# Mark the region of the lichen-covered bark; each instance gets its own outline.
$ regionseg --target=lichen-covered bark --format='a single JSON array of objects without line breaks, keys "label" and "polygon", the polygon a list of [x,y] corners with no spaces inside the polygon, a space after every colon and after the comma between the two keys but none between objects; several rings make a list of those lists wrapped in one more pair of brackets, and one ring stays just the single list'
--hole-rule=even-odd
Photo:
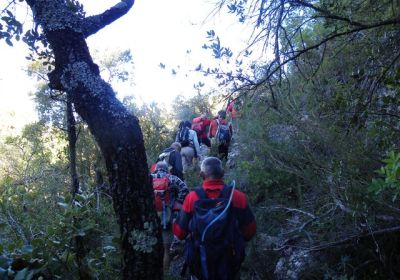
[{"label": "lichen-covered bark", "polygon": [[[140,127],[137,118],[130,114],[118,100],[109,84],[101,79],[98,68],[93,62],[89,52],[81,26],[84,22],[68,10],[63,0],[26,0],[34,13],[36,22],[42,26],[46,37],[53,50],[55,58],[55,70],[49,74],[50,86],[56,89],[65,91],[69,94],[77,112],[85,121],[98,143],[105,160],[112,189],[113,203],[121,231],[123,258],[123,279],[162,279],[162,250],[160,229],[152,200],[152,190],[148,176],[147,164],[143,139]],[[120,6],[123,11],[127,11],[126,4],[134,1],[121,1],[122,4],[114,6],[115,10]]]},{"label": "lichen-covered bark", "polygon": [[95,33],[106,25],[110,24],[121,16],[121,14],[125,14],[131,8],[134,3],[134,0],[123,0],[103,13],[99,15],[89,17],[84,20],[82,26],[82,30],[86,38],[87,37]]},{"label": "lichen-covered bark", "polygon": [[69,97],[67,97],[66,110],[67,127],[68,141],[69,166],[69,170],[71,181],[71,196],[75,197],[79,190],[79,183],[76,165],[76,144],[77,140],[76,127],[76,122],[75,118],[73,114],[73,110],[71,101]]}]

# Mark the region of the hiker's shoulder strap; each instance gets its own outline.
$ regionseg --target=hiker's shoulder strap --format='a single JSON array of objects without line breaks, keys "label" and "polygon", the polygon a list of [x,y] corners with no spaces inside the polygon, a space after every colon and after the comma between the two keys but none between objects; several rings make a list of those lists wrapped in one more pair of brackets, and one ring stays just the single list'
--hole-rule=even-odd
[{"label": "hiker's shoulder strap", "polygon": [[196,187],[194,190],[196,193],[199,199],[206,199],[208,198],[206,193],[202,187],[203,186],[198,186],[200,187]]},{"label": "hiker's shoulder strap", "polygon": [[232,188],[232,186],[229,186],[225,184],[221,192],[219,197],[222,198],[229,198],[231,194]]},{"label": "hiker's shoulder strap", "polygon": [[[224,186],[220,193],[219,198],[229,198],[231,194],[232,188],[231,186],[225,185]],[[208,197],[204,189],[201,186],[194,189],[199,199],[208,199]]]},{"label": "hiker's shoulder strap", "polygon": [[167,180],[165,179],[169,180],[169,176],[168,178],[169,174],[167,172],[166,175],[162,174],[163,173],[155,172],[157,173],[153,173],[152,176],[153,180],[156,179],[163,180]]}]

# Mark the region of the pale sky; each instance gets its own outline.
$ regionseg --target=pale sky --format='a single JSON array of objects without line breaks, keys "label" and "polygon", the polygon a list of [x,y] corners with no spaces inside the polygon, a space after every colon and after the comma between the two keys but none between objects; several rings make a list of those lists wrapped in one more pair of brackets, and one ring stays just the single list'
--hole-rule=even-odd
[{"label": "pale sky", "polygon": [[[126,15],[89,38],[88,43],[91,50],[97,49],[101,52],[116,49],[131,49],[134,65],[134,87],[125,86],[116,88],[120,96],[127,95],[134,95],[138,101],[163,103],[168,105],[178,94],[188,96],[196,94],[192,84],[202,81],[206,81],[204,77],[195,71],[187,72],[194,69],[200,63],[211,66],[215,64],[210,51],[201,48],[202,44],[207,43],[206,32],[212,29],[220,36],[222,45],[230,46],[235,54],[242,50],[246,45],[251,30],[240,24],[234,16],[225,12],[206,19],[214,7],[215,1],[201,0],[136,0],[134,6]],[[1,100],[0,107],[1,127],[13,125],[17,127],[34,119],[35,114],[29,94],[34,88],[35,81],[30,80],[23,70],[28,61],[24,59],[28,52],[27,48],[23,42],[18,42],[12,49],[0,40],[0,88]],[[119,0],[81,0],[88,15],[96,14],[115,4]],[[171,74],[172,67],[178,72],[175,76]],[[166,65],[166,70],[159,67],[160,62]],[[213,85],[210,81],[207,85]]]}]

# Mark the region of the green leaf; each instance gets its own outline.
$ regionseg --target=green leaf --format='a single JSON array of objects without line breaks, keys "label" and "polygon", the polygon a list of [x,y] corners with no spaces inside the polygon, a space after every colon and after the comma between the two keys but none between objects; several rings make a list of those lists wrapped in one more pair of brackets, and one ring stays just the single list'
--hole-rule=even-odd
[{"label": "green leaf", "polygon": [[67,209],[69,206],[69,204],[61,202],[56,203],[61,207],[65,209]]},{"label": "green leaf", "polygon": [[10,263],[10,259],[6,257],[2,256],[0,256],[0,268],[7,269],[9,267]]},{"label": "green leaf", "polygon": [[33,247],[30,245],[24,245],[21,249],[22,253],[26,254],[27,253],[32,253],[33,251]]},{"label": "green leaf", "polygon": [[43,245],[44,241],[44,240],[40,238],[36,238],[32,240],[31,243],[33,246],[37,247],[41,247]]},{"label": "green leaf", "polygon": [[112,238],[112,243],[116,244],[120,244],[121,242],[121,241],[120,237],[116,237]]},{"label": "green leaf", "polygon": [[64,251],[63,255],[61,257],[62,260],[69,265],[71,265],[73,262],[75,258],[75,253],[70,252],[68,251]]},{"label": "green leaf", "polygon": [[116,247],[112,246],[108,245],[110,246],[104,246],[103,249],[104,251],[109,252],[115,252],[117,250]]},{"label": "green leaf", "polygon": [[98,225],[96,224],[90,224],[82,228],[80,228],[80,231],[87,231],[96,227]]},{"label": "green leaf", "polygon": [[78,231],[75,235],[74,233],[74,237],[78,236],[82,237],[86,235],[86,233],[85,232],[80,230],[81,231]]}]

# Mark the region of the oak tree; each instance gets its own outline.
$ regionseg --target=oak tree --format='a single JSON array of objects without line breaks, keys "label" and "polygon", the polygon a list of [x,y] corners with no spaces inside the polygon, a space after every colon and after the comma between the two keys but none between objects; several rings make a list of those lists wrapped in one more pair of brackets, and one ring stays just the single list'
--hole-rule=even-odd
[{"label": "oak tree", "polygon": [[[109,84],[101,78],[99,68],[93,61],[86,42],[86,38],[94,34],[127,13],[134,4],[134,0],[123,0],[99,15],[86,17],[81,6],[78,1],[62,0],[25,0],[32,11],[34,23],[37,27],[25,34],[25,40],[32,48],[34,40],[41,40],[48,46],[47,51],[38,53],[39,56],[50,55],[53,66],[48,74],[50,88],[65,92],[79,115],[85,121],[96,140],[100,148],[105,161],[112,190],[113,206],[120,226],[121,238],[121,247],[123,255],[122,268],[123,279],[162,279],[162,255],[161,234],[157,216],[153,206],[153,196],[149,178],[144,143],[140,126],[137,118],[129,112],[116,97],[115,93]],[[0,26],[0,38],[4,38],[8,44],[12,45],[12,38],[18,39],[22,33],[22,26],[8,7],[16,4],[16,1],[9,1],[8,5],[1,13],[8,13],[2,19],[3,24],[8,28],[2,32],[3,25]]]}]

